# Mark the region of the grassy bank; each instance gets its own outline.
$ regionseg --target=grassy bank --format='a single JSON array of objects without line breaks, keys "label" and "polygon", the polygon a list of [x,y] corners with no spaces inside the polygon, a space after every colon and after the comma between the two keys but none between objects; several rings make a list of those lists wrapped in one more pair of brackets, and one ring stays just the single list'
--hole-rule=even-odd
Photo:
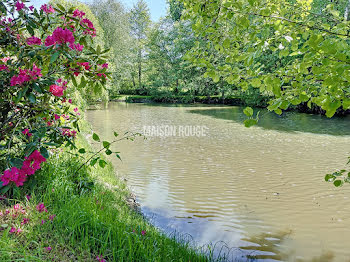
[{"label": "grassy bank", "polygon": [[[57,151],[52,154],[50,159],[35,176],[36,180],[30,191],[20,193],[19,200],[4,199],[0,201],[0,261],[104,261],[101,257],[107,261],[208,261],[207,257],[198,254],[185,242],[180,243],[175,240],[164,235],[146,221],[140,214],[129,207],[126,200],[130,194],[124,183],[115,178],[115,171],[110,163],[103,169],[99,167],[94,168],[86,167],[76,172],[83,161],[66,152]],[[86,139],[80,135],[77,141],[80,147],[91,148]],[[45,208],[38,206],[39,203],[43,203]],[[30,195],[29,201],[26,195]]]}]

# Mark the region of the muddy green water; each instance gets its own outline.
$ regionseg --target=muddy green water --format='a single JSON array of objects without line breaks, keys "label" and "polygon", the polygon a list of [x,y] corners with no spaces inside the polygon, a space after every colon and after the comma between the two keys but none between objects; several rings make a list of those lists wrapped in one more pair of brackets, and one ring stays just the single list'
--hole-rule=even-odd
[{"label": "muddy green water", "polygon": [[129,187],[135,192],[142,206],[142,211],[158,226],[168,232],[176,231],[190,234],[199,245],[224,241],[230,249],[230,256],[238,261],[245,261],[247,254],[262,261],[278,260],[286,261],[350,261],[350,185],[335,189],[331,184],[324,182],[324,174],[345,167],[347,157],[350,153],[350,118],[327,119],[320,116],[292,113],[279,117],[271,113],[261,112],[263,116],[258,126],[247,129],[242,124],[244,117],[240,107],[198,106],[174,106],[139,104],[110,103],[108,109],[87,111],[87,117],[94,130],[103,137],[112,140],[114,129],[120,133],[127,131],[144,132],[144,126],[206,126],[206,136],[183,136],[178,133],[174,136],[166,137],[150,137],[146,140],[140,139],[120,143],[115,147],[121,154],[123,161],[113,160],[119,176],[127,178]]}]

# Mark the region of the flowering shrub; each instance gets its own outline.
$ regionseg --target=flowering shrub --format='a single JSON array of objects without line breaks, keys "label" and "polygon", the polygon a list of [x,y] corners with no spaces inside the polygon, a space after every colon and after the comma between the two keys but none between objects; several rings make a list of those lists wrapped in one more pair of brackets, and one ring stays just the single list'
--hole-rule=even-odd
[{"label": "flowering shrub", "polygon": [[3,0],[0,4],[0,87],[0,193],[4,194],[9,190],[22,186],[41,168],[41,164],[49,157],[49,149],[59,147],[65,144],[70,148],[75,148],[74,139],[79,129],[78,123],[80,114],[70,98],[69,86],[73,85],[82,89],[88,85],[98,89],[104,86],[109,76],[106,52],[99,47],[93,48],[93,40],[96,35],[96,31],[91,21],[86,18],[84,12],[71,8],[67,10],[62,6],[58,4],[54,7],[50,5],[44,5],[38,10],[21,1]]}]

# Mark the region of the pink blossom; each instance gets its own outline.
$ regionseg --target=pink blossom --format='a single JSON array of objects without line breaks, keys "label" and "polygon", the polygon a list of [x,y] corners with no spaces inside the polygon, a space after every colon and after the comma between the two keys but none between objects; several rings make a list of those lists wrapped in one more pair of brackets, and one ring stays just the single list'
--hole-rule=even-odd
[{"label": "pink blossom", "polygon": [[44,212],[48,212],[44,204],[45,203],[39,203],[36,207],[37,211],[40,213]]},{"label": "pink blossom", "polygon": [[30,81],[30,77],[27,72],[28,72],[28,70],[24,70],[20,69],[20,74],[16,76],[16,75],[13,76],[10,81],[10,85],[12,86],[21,85],[26,82]]},{"label": "pink blossom", "polygon": [[143,236],[146,235],[146,231],[144,230],[143,229],[141,233]]},{"label": "pink blossom", "polygon": [[79,44],[73,44],[75,43],[69,45],[69,47],[73,50],[75,50],[81,52],[83,50],[84,46]]},{"label": "pink blossom", "polygon": [[45,4],[41,6],[40,10],[43,10],[45,13],[50,14],[48,13],[53,13],[55,12],[54,8],[50,5]]},{"label": "pink blossom", "polygon": [[34,10],[34,6],[29,6],[30,11],[33,11]]},{"label": "pink blossom", "polygon": [[9,71],[9,68],[5,65],[0,65],[0,71]]},{"label": "pink blossom", "polygon": [[13,208],[15,209],[13,210],[19,210],[20,209],[20,205],[19,204],[15,204]]},{"label": "pink blossom", "polygon": [[26,195],[26,198],[29,202],[31,198],[31,196],[30,195]]},{"label": "pink blossom", "polygon": [[17,169],[19,168],[13,167],[10,169],[5,170],[3,174],[0,178],[0,179],[3,183],[2,185],[4,186],[12,182],[14,182],[17,187],[22,186],[23,186],[23,184],[26,180],[26,175],[19,171],[21,170]]},{"label": "pink blossom", "polygon": [[45,41],[45,46],[51,46],[55,44],[55,40],[53,36],[48,36]]},{"label": "pink blossom", "polygon": [[98,262],[106,262],[106,260],[101,256],[97,256],[96,258]]},{"label": "pink blossom", "polygon": [[33,136],[32,135],[29,131],[29,129],[24,129],[22,132],[23,134],[28,136],[29,137]]},{"label": "pink blossom", "polygon": [[72,99],[70,99],[69,98],[68,103],[72,104]]},{"label": "pink blossom", "polygon": [[78,112],[78,108],[74,108],[74,110],[73,108],[74,112]]},{"label": "pink blossom", "polygon": [[90,68],[89,62],[78,62],[77,64],[80,66],[85,68],[85,70],[89,70]]},{"label": "pink blossom", "polygon": [[34,64],[33,63],[33,68],[32,70],[24,69],[19,69],[20,71],[19,75],[17,77],[16,75],[11,78],[10,83],[11,86],[20,85],[21,85],[26,82],[28,82],[31,80],[35,80],[42,76],[41,69],[39,68]]},{"label": "pink blossom", "polygon": [[23,230],[19,228],[18,228],[16,233],[18,234],[23,232]]},{"label": "pink blossom", "polygon": [[46,220],[42,220],[41,223],[41,225],[44,225],[46,222]]},{"label": "pink blossom", "polygon": [[104,68],[108,69],[108,63],[104,63],[103,65],[102,63],[102,68]]},{"label": "pink blossom", "polygon": [[49,247],[45,247],[45,248],[49,253],[52,249],[52,247],[48,246]]},{"label": "pink blossom", "polygon": [[77,133],[75,130],[72,130],[64,128],[62,130],[61,128],[62,135],[68,137],[75,137]]},{"label": "pink blossom", "polygon": [[73,33],[68,29],[63,29],[59,27],[55,29],[52,35],[57,45],[58,44],[63,44],[67,43],[74,44],[75,39],[74,38]]},{"label": "pink blossom", "polygon": [[22,220],[21,225],[24,225],[29,223],[29,218],[23,218],[23,222]]},{"label": "pink blossom", "polygon": [[35,150],[29,157],[26,157],[24,162],[20,171],[21,174],[31,176],[29,175],[33,175],[37,170],[41,168],[41,164],[42,162],[46,162],[46,158],[43,157],[39,151]]},{"label": "pink blossom", "polygon": [[16,11],[19,11],[23,9],[24,7],[25,9],[25,7],[24,3],[23,3],[19,1],[17,1],[15,5],[16,9]]},{"label": "pink blossom", "polygon": [[96,35],[96,29],[95,29],[93,24],[90,20],[85,18],[81,21],[81,25],[86,28],[84,32],[84,34],[91,35],[93,37],[97,36]]},{"label": "pink blossom", "polygon": [[10,234],[15,233],[17,232],[15,231],[17,231],[15,227],[11,227],[10,231],[9,232]]},{"label": "pink blossom", "polygon": [[60,119],[60,115],[59,117],[56,113],[54,116],[55,120],[56,120]]},{"label": "pink blossom", "polygon": [[51,85],[50,88],[50,90],[49,90],[54,96],[59,97],[63,96],[63,91],[64,91],[62,87],[57,85]]},{"label": "pink blossom", "polygon": [[77,9],[73,12],[73,16],[75,17],[79,17],[81,18],[86,14],[84,12]]},{"label": "pink blossom", "polygon": [[9,57],[5,57],[0,60],[5,63],[10,60],[12,59]]},{"label": "pink blossom", "polygon": [[57,215],[50,215],[49,218],[49,220],[53,221],[56,216]]},{"label": "pink blossom", "polygon": [[27,44],[30,45],[41,45],[41,39],[37,37],[33,36],[27,39]]}]

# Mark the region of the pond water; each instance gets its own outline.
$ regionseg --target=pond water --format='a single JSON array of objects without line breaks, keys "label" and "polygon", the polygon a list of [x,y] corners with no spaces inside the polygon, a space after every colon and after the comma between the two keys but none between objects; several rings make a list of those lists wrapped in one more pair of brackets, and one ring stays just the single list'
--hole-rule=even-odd
[{"label": "pond water", "polygon": [[[337,189],[331,184],[324,181],[324,174],[346,167],[347,158],[350,154],[350,122],[348,117],[329,119],[319,116],[295,113],[286,113],[280,117],[272,113],[261,112],[262,118],[257,127],[245,128],[243,124],[244,116],[240,107],[198,105],[194,106],[176,106],[141,104],[110,103],[108,109],[87,111],[87,117],[94,130],[104,138],[113,140],[113,129],[121,133],[128,131],[144,133],[144,127],[170,126],[178,129],[174,136],[150,136],[145,140],[140,138],[133,142],[127,141],[120,143],[114,148],[121,152],[122,162],[116,159],[113,160],[119,176],[127,178],[129,187],[135,192],[141,205],[142,212],[157,226],[168,232],[176,231],[183,234],[190,234],[199,245],[224,241],[230,250],[231,261],[247,261],[246,256],[263,261],[349,261],[350,255],[350,184]],[[188,127],[197,126],[206,127],[199,136],[184,136],[177,131],[183,126]],[[216,246],[223,246],[221,242]]]}]

